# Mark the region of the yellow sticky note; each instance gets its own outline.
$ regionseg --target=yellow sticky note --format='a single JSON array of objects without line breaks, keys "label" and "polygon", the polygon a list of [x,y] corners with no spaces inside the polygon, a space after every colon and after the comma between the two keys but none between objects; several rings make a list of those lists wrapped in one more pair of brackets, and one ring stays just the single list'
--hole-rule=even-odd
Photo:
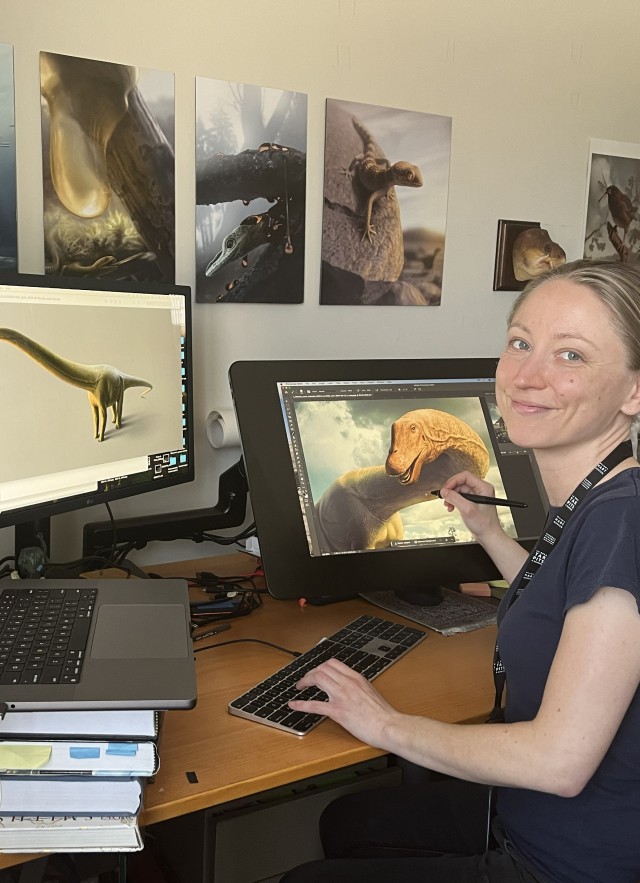
[{"label": "yellow sticky note", "polygon": [[28,743],[23,745],[19,744],[4,745],[0,746],[0,769],[7,770],[30,770],[39,768],[45,765],[51,757],[51,745]]}]

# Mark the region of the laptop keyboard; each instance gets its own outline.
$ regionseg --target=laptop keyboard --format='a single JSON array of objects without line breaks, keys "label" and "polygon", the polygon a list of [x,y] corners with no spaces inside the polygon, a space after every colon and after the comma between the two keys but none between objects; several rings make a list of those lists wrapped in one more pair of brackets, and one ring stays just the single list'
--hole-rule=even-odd
[{"label": "laptop keyboard", "polygon": [[371,681],[425,638],[426,632],[373,616],[365,615],[353,621],[331,636],[322,640],[318,644],[230,703],[228,709],[232,714],[298,735],[304,735],[324,720],[326,716],[294,711],[286,704],[293,698],[327,701],[327,694],[315,687],[299,691],[294,687],[305,673],[329,658],[336,658]]},{"label": "laptop keyboard", "polygon": [[0,685],[31,684],[75,684],[79,682],[97,592],[95,588],[18,589],[4,588],[0,594]]}]

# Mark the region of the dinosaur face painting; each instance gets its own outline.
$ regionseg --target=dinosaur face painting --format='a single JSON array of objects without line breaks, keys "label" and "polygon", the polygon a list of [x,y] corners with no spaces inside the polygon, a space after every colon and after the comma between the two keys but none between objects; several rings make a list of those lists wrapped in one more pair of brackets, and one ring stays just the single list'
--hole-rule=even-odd
[{"label": "dinosaur face painting", "polygon": [[523,231],[515,240],[512,253],[514,276],[519,281],[525,281],[533,279],[550,270],[557,268],[566,262],[566,254],[559,244],[552,241],[547,230],[534,227]]},{"label": "dinosaur face painting", "polygon": [[446,455],[460,467],[452,470],[451,474],[466,469],[481,477],[485,476],[489,466],[489,454],[483,441],[471,427],[452,415],[431,409],[422,409],[409,412],[394,422],[391,428],[391,445],[385,466],[388,475],[395,476],[401,484],[412,484],[418,481],[424,465],[432,463],[440,456]]}]

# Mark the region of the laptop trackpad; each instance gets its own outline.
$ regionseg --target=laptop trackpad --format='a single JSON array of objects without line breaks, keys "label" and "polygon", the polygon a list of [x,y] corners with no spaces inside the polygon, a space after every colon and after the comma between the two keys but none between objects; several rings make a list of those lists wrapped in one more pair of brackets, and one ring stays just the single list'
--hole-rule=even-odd
[{"label": "laptop trackpad", "polygon": [[90,655],[94,659],[153,658],[184,658],[187,654],[187,637],[184,608],[176,604],[139,605],[133,604],[104,604],[99,609]]}]

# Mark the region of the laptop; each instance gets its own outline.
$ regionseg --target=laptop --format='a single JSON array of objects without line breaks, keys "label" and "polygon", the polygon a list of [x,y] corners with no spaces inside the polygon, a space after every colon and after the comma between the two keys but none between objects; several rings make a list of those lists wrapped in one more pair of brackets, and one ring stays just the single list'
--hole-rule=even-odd
[{"label": "laptop", "polygon": [[13,711],[147,709],[163,710],[193,708],[197,698],[195,667],[190,630],[190,608],[186,581],[177,579],[147,580],[100,579],[40,580],[0,580],[0,625],[9,625],[0,635],[0,715]]}]

